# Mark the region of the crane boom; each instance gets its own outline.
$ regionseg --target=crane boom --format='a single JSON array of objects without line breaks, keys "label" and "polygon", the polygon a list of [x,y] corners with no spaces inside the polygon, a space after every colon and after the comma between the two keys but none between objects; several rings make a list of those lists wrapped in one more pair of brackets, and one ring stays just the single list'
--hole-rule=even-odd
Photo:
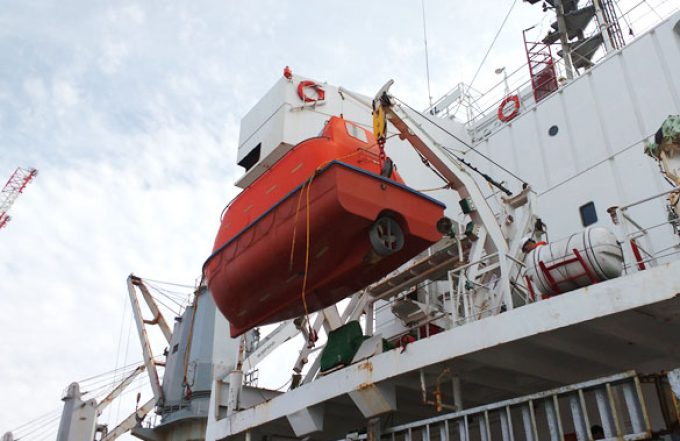
[{"label": "crane boom", "polygon": [[8,212],[18,197],[37,174],[37,170],[33,168],[25,169],[18,167],[13,173],[3,188],[0,192],[0,228],[4,228],[11,219]]}]

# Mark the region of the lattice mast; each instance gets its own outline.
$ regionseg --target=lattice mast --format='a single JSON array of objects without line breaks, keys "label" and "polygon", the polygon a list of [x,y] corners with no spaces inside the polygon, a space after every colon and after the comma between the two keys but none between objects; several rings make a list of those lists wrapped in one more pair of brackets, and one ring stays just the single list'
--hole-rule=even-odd
[{"label": "lattice mast", "polygon": [[38,173],[35,168],[25,169],[18,167],[12,174],[0,193],[0,229],[6,226],[6,224],[12,219],[7,213],[16,200],[26,187]]}]

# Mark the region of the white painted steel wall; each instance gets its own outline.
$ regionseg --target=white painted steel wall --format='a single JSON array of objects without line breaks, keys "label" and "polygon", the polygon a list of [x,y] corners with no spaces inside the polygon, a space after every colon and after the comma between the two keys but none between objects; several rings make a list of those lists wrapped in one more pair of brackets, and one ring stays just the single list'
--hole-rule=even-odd
[{"label": "white painted steel wall", "polygon": [[[557,240],[582,229],[579,207],[591,201],[595,203],[599,225],[614,228],[606,208],[628,204],[671,188],[663,179],[654,161],[643,154],[643,141],[655,133],[668,115],[680,113],[680,14],[676,14],[620,51],[612,53],[589,71],[538,104],[524,111],[515,119],[476,144],[474,148],[532,185],[538,196],[538,214],[548,224],[550,241]],[[405,180],[417,188],[438,185],[438,180],[426,174],[414,155],[395,145],[388,152],[395,157]],[[521,183],[476,153],[464,148],[459,142],[448,136],[447,146],[467,150],[465,158],[494,178],[506,181],[513,192],[519,191]],[[630,210],[631,216],[646,228],[666,220],[665,200],[660,198]],[[676,243],[669,226],[651,232],[654,249],[658,250]],[[444,200],[449,206],[448,215],[458,211],[457,202],[444,192],[433,192],[432,196]],[[551,137],[548,130],[555,125],[559,132]],[[489,187],[480,180],[480,186],[485,190]]]},{"label": "white painted steel wall", "polygon": [[[339,88],[322,82],[316,82],[324,91],[325,99],[316,103],[306,103],[298,96],[298,87],[301,81],[313,81],[298,75],[293,75],[290,81],[282,76],[260,101],[248,112],[241,122],[237,161],[241,161],[259,145],[261,150],[258,162],[235,184],[244,189],[267,170],[296,144],[307,139],[320,135],[326,122],[330,117],[343,115],[345,119],[362,124],[371,130],[372,120],[370,108],[339,92]],[[305,89],[306,94],[311,98],[316,97],[312,89]],[[369,104],[371,99],[362,96]]]},{"label": "white painted steel wall", "polygon": [[[578,207],[591,201],[595,203],[599,225],[613,227],[607,211],[608,207],[627,204],[671,188],[662,178],[654,161],[643,154],[643,141],[655,133],[668,114],[680,114],[680,14],[675,14],[656,28],[637,39],[621,51],[611,54],[588,72],[513,121],[477,145],[478,149],[532,184],[538,194],[538,211],[548,225],[551,240],[556,240],[582,228]],[[664,199],[660,199],[631,210],[631,215],[644,226],[654,225],[665,220]],[[653,235],[656,250],[669,245],[670,227]],[[508,175],[491,166],[490,173],[512,182]],[[550,126],[558,126],[557,136],[549,136]],[[469,158],[474,158],[474,153],[468,153]]]}]

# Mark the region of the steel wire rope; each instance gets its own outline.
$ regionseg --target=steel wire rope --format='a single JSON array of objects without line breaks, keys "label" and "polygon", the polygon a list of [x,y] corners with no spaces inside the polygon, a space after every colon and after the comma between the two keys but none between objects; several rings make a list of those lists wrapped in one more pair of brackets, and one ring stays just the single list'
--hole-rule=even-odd
[{"label": "steel wire rope", "polygon": [[[151,285],[147,285],[151,288],[159,295],[162,296],[179,307],[180,309],[184,307],[184,305],[183,305],[173,298],[167,295],[161,291]],[[160,302],[152,293],[151,297]],[[163,305],[167,308],[174,312],[171,308],[168,308],[168,306],[164,304]]]},{"label": "steel wire rope", "polygon": [[157,285],[152,282],[150,282],[143,280],[148,283],[145,284],[150,287],[154,287],[157,291],[165,293],[167,295],[177,298],[183,297],[187,295],[187,292],[177,291],[171,290]]},{"label": "steel wire rope", "polygon": [[[193,292],[185,292],[173,291],[157,287],[154,287],[158,290],[157,292],[161,293],[180,302],[186,302],[188,297],[192,297]],[[148,285],[151,286],[153,285]]]},{"label": "steel wire rope", "polygon": [[573,179],[583,174],[608,161],[638,145],[644,142],[656,133],[656,130],[650,134],[638,140],[631,143],[622,149],[591,165],[567,178],[548,188],[542,192],[537,194],[537,196],[541,196],[567,183]]},{"label": "steel wire rope", "polygon": [[[486,52],[475,73],[472,79],[467,87],[463,96],[467,94],[477,78],[490,53],[494,46],[514,8],[518,0],[514,0],[507,12],[489,47]],[[454,113],[455,114],[458,110],[460,106],[460,102]]]},{"label": "steel wire rope", "polygon": [[[122,397],[127,397],[131,394],[139,391],[145,387],[149,387],[151,383],[149,378],[146,376],[137,379],[122,393],[117,397],[118,405],[119,403],[118,410],[119,412],[123,401]],[[115,428],[123,422],[119,418],[118,414],[114,420]],[[138,381],[140,380],[146,380],[144,381]],[[110,419],[108,422],[110,423]]]},{"label": "steel wire rope", "polygon": [[[20,439],[22,441],[43,441],[50,438],[55,439],[57,434],[59,425],[54,422],[51,425],[47,426],[40,431],[30,435],[29,437],[25,437]],[[16,440],[19,441],[19,439]]]},{"label": "steel wire rope", "polygon": [[[17,434],[17,439],[26,439],[27,436],[33,437],[37,436],[39,437],[44,431],[40,431],[40,429],[46,428],[51,425],[48,423],[55,423],[56,421],[61,415],[60,409],[56,409],[36,419],[23,424],[11,430],[11,432]],[[97,388],[98,394],[94,394],[99,398],[102,398],[110,392],[109,385],[105,385]],[[82,392],[83,396],[94,393],[94,391]],[[136,378],[131,385],[140,379]],[[101,390],[105,390],[106,394],[101,393]],[[18,435],[21,431],[26,433]],[[32,425],[35,427],[30,427]]]},{"label": "steel wire rope", "polygon": [[[486,155],[480,152],[474,147],[437,123],[437,122],[430,119],[409,105],[399,98],[394,97],[394,99],[398,101],[403,105],[423,118],[465,146],[470,150],[462,154],[466,154],[470,151],[474,152],[494,165],[519,181],[523,184],[526,184],[527,182],[506,168],[496,162]],[[444,146],[441,147],[455,155],[455,150]],[[466,166],[470,167],[469,162]]]},{"label": "steel wire rope", "polygon": [[15,434],[21,432],[36,424],[40,424],[46,420],[46,419],[51,418],[55,416],[60,414],[61,409],[56,408],[22,424],[9,431]]},{"label": "steel wire rope", "polygon": [[116,377],[105,378],[98,381],[85,386],[86,385],[81,385],[81,394],[86,395],[94,393],[104,388],[109,388],[121,382],[126,378],[132,374],[137,368],[127,371],[123,372],[120,377],[116,376]]},{"label": "steel wire rope", "polygon": [[46,427],[55,423],[61,416],[61,414],[58,414],[44,421],[40,424],[28,431],[24,433],[20,436],[17,436],[17,441],[32,437],[36,433],[43,430]]},{"label": "steel wire rope", "polygon": [[157,283],[160,284],[174,286],[186,288],[195,289],[196,287],[192,285],[178,283],[174,282],[170,282],[162,281],[154,279],[143,277],[140,276],[139,278],[147,282]]},{"label": "steel wire rope", "polygon": [[647,0],[643,0],[646,5],[653,11],[660,20],[663,20],[663,18],[658,12]]},{"label": "steel wire rope", "polygon": [[[119,380],[115,380],[107,384],[102,385],[96,388],[82,393],[83,397],[88,395],[92,398],[100,399],[104,397],[110,393],[115,388],[119,386],[129,375],[123,379]],[[138,381],[145,376],[138,376],[132,380],[132,381],[127,387]],[[134,371],[130,372],[131,375]]]},{"label": "steel wire rope", "polygon": [[179,300],[184,300],[195,292],[196,288],[191,288],[191,292],[183,291],[174,291],[166,288],[160,287],[143,279],[141,279],[145,281],[147,286],[152,287],[158,292],[169,296]]},{"label": "steel wire rope", "polygon": [[[47,427],[49,422],[55,422],[61,415],[62,409],[57,408],[34,419],[26,422],[10,430],[14,434],[17,436],[17,441],[20,439],[26,439],[27,435],[33,437],[40,428]],[[89,391],[82,392],[82,396],[89,395],[93,395],[103,397],[103,395],[100,390],[108,388],[117,382],[115,379],[114,382],[103,385]],[[99,374],[80,381],[79,384],[84,381],[98,378],[108,374],[109,376],[121,369],[118,369]],[[132,381],[131,385],[140,380],[146,377],[140,377]],[[134,366],[134,364],[131,364],[125,367]],[[129,371],[130,374],[135,370],[133,369]],[[96,383],[101,383],[101,378]],[[104,380],[109,380],[112,378],[105,378]],[[111,391],[106,390],[107,394]],[[159,357],[158,355],[153,358]]]},{"label": "steel wire rope", "polygon": [[[174,309],[166,304],[157,297],[158,296],[151,295],[151,298],[157,302],[175,315],[178,316],[180,315],[180,311]],[[178,305],[181,310],[182,307],[183,306],[173,301],[175,303]]]},{"label": "steel wire rope", "polygon": [[37,437],[32,439],[35,441],[44,441],[48,439],[53,439],[53,438],[55,434],[58,430],[58,426],[53,425],[47,428],[40,434],[36,435]]},{"label": "steel wire rope", "polygon": [[[82,392],[83,395],[90,393],[103,387],[111,386],[122,381],[134,372],[135,370],[144,365],[144,361],[138,361],[140,362],[132,363],[125,367],[129,369],[125,371],[120,370],[116,371],[116,375],[112,375],[112,371],[107,372],[108,376],[104,378],[102,375],[90,377],[97,380],[89,383],[85,382],[77,381],[82,389],[91,389],[88,391]],[[151,359],[158,360],[163,355],[154,355]],[[119,379],[117,373],[121,373],[121,377]]]},{"label": "steel wire rope", "polygon": [[129,370],[135,366],[139,365],[143,363],[143,361],[137,361],[139,362],[129,364],[112,370],[103,372],[99,374],[94,375],[90,377],[79,380],[77,382],[82,385],[92,380],[96,380],[100,379],[105,376],[111,376],[117,373],[122,370]]},{"label": "steel wire rope", "polygon": [[[139,367],[144,365],[144,361],[139,361],[136,363],[132,363],[126,366],[125,369],[119,369],[115,371],[111,371],[105,374],[94,377],[87,381],[77,381],[81,388],[86,387],[90,387],[107,382],[115,381],[119,375],[128,376]],[[155,358],[159,356],[154,356]]]},{"label": "steel wire rope", "polygon": [[425,60],[426,74],[428,94],[428,99],[430,107],[432,107],[432,99],[430,79],[429,56],[427,36],[426,18],[425,5],[425,0],[421,0],[422,13],[423,31],[424,42],[425,54]]},{"label": "steel wire rope", "polygon": [[[631,22],[627,19],[626,14],[624,14],[619,4],[619,2],[614,2],[614,7],[619,10],[620,17],[621,17],[628,28],[629,33],[630,37],[635,35],[635,31],[633,29]],[[642,0],[638,5],[643,4]],[[626,43],[624,38],[624,44]]]}]

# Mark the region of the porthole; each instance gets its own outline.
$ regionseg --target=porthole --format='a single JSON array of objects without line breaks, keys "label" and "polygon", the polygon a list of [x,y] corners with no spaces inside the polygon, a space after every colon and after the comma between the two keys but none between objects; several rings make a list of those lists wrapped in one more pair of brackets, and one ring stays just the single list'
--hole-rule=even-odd
[{"label": "porthole", "polygon": [[550,127],[548,133],[551,136],[556,136],[559,130],[558,126],[556,125],[554,125]]}]

